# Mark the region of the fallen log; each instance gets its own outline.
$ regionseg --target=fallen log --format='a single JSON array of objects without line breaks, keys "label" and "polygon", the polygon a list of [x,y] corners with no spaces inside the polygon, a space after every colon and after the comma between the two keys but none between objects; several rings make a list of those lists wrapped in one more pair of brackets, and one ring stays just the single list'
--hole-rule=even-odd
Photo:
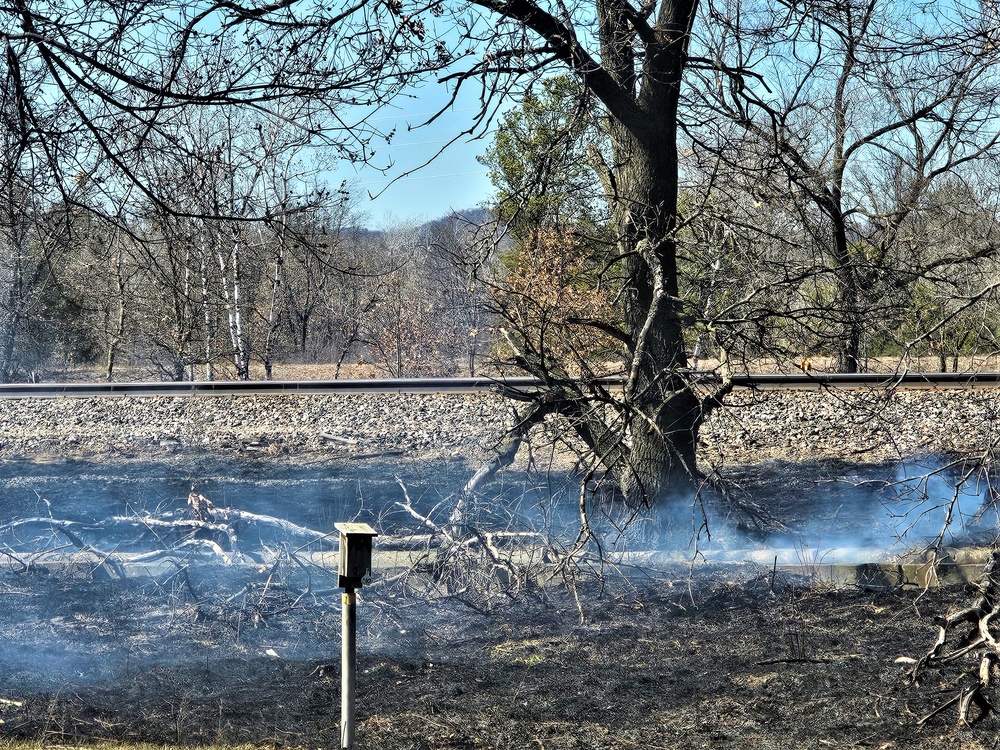
[{"label": "fallen log", "polygon": [[323,432],[320,433],[320,437],[328,442],[332,442],[348,446],[354,446],[358,445],[357,439],[347,438],[330,433]]},{"label": "fallen log", "polygon": [[230,528],[237,522],[242,522],[267,527],[278,532],[283,535],[301,540],[306,540],[310,543],[319,543],[330,538],[331,534],[306,527],[273,516],[258,514],[240,510],[215,506],[209,499],[198,493],[193,492],[189,495],[188,503],[194,510],[198,518],[207,523],[221,523]]}]

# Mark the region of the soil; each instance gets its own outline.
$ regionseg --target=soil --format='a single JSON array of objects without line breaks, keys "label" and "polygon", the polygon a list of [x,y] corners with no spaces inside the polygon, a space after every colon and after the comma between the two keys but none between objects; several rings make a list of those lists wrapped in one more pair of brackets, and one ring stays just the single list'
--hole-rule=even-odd
[{"label": "soil", "polygon": [[[968,594],[958,590],[899,591],[833,590],[731,568],[702,572],[694,581],[681,573],[578,590],[582,610],[558,591],[536,601],[519,600],[484,615],[451,599],[433,603],[384,599],[377,592],[360,603],[357,748],[848,748],[995,748],[999,720],[991,715],[969,729],[956,729],[954,712],[944,712],[921,727],[916,722],[955,692],[954,674],[928,673],[925,684],[910,685],[896,657],[923,653],[933,640],[932,617]],[[293,602],[290,592],[275,591],[254,620],[241,605],[210,607],[149,584],[112,585],[6,573],[2,581],[3,694],[0,703],[3,737],[58,744],[113,740],[187,744],[234,743],[319,747],[338,746],[339,692],[338,642],[339,616],[333,599]]]},{"label": "soil", "polygon": [[[529,577],[491,588],[471,574],[447,593],[419,575],[376,582],[360,592],[357,747],[382,749],[499,748],[977,748],[996,747],[1000,718],[990,713],[968,728],[957,728],[954,707],[917,724],[956,693],[967,668],[978,666],[978,657],[923,671],[919,684],[910,684],[902,657],[917,658],[929,650],[937,633],[933,618],[974,599],[972,588],[894,589],[834,588],[750,564],[711,565],[688,556],[677,564],[648,569],[593,565],[564,568],[558,578]],[[124,578],[77,548],[66,565],[7,557],[0,577],[0,737],[58,744],[119,740],[185,744],[222,743],[317,747],[339,747],[340,594],[334,571],[308,564],[290,549],[263,539],[242,566],[195,554],[175,561],[168,569]],[[786,518],[828,518],[845,503],[827,489],[832,477],[846,477],[854,489],[866,484],[856,465],[754,465],[733,482]],[[152,491],[149,513],[177,500],[173,489]],[[39,506],[73,517],[74,504],[38,499]],[[43,487],[43,466],[16,472]],[[94,467],[71,464],[78,482],[94,475]],[[275,469],[257,464],[244,475],[275,477]],[[294,522],[320,524],[325,515],[314,510]],[[382,467],[385,487],[402,467]],[[291,472],[288,486],[307,484],[310,478]],[[272,483],[271,494],[288,489]]]}]

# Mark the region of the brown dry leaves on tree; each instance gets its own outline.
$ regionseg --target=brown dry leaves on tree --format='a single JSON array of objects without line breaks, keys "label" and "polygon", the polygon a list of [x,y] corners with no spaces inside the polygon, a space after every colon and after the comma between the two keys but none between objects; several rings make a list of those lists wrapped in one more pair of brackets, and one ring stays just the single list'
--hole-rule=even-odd
[{"label": "brown dry leaves on tree", "polygon": [[528,361],[534,369],[542,367],[546,370],[577,370],[613,355],[615,340],[607,331],[617,318],[613,294],[604,284],[590,249],[575,234],[544,228],[520,245],[507,257],[507,271],[502,285],[494,288],[493,296],[506,323],[502,330],[507,342],[515,351],[515,355]]}]

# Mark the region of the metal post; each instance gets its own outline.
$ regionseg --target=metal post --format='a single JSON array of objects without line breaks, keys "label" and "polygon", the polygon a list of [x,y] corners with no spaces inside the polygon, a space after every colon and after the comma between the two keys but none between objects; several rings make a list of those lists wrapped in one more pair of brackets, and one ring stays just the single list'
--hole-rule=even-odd
[{"label": "metal post", "polygon": [[372,539],[378,534],[368,524],[354,522],[334,524],[340,534],[339,584],[344,590],[342,597],[342,650],[341,713],[341,750],[352,750],[355,738],[356,649],[357,604],[356,599],[356,589],[371,581]]},{"label": "metal post", "polygon": [[355,589],[345,588],[342,598],[342,666],[341,705],[341,750],[352,750],[355,737],[355,702],[356,680],[356,626],[357,622]]}]

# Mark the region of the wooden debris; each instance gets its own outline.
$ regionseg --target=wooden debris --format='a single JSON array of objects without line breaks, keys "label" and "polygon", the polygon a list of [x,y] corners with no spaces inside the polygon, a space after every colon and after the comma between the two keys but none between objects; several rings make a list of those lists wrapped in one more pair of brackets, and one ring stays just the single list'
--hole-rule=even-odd
[{"label": "wooden debris", "polygon": [[401,450],[388,450],[386,451],[376,452],[360,454],[356,454],[349,457],[353,460],[362,460],[374,458],[393,457],[405,456],[405,451]]},{"label": "wooden debris", "polygon": [[[0,556],[13,562],[22,570],[28,570],[41,558],[85,566],[93,578],[110,577],[125,579],[128,565],[147,565],[164,561],[186,564],[199,556],[221,559],[226,565],[259,564],[278,555],[288,560],[304,549],[324,545],[328,549],[335,545],[330,533],[324,533],[276,517],[216,506],[209,498],[192,491],[187,500],[189,512],[180,518],[168,513],[163,516],[114,516],[96,523],[40,516],[16,519],[0,526],[0,535],[5,535],[5,541],[0,547]],[[296,549],[286,549],[287,542],[292,542]],[[269,548],[265,539],[275,540]],[[56,537],[69,543],[59,544]]]},{"label": "wooden debris", "polygon": [[[1000,549],[995,547],[976,587],[980,593],[972,605],[964,609],[935,619],[938,626],[938,634],[930,650],[912,663],[908,673],[911,683],[917,684],[922,670],[954,662],[975,652],[982,652],[976,670],[967,674],[966,682],[956,694],[917,721],[919,726],[954,705],[958,706],[958,726],[969,726],[993,712],[994,708],[987,696],[991,683],[993,667],[1000,659],[1000,645],[990,628],[991,620],[997,612],[998,596],[1000,592]],[[954,628],[964,623],[970,626],[964,637],[952,651],[945,651]],[[970,711],[974,703],[979,710],[978,716],[970,717]]]},{"label": "wooden debris", "polygon": [[358,445],[358,441],[356,439],[348,438],[325,432],[320,434],[321,438],[327,441],[348,446],[354,446]]}]

